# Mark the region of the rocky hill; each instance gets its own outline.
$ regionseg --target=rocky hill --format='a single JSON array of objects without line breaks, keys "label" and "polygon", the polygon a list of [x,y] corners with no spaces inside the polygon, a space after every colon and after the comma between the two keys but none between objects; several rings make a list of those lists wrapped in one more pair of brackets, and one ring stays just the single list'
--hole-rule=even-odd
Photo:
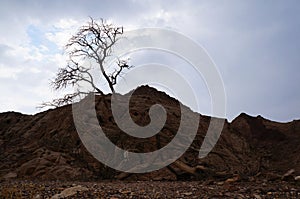
[{"label": "rocky hill", "polygon": [[[26,115],[14,112],[0,113],[0,179],[14,179],[67,180],[89,180],[116,179],[139,180],[189,180],[226,179],[238,176],[241,179],[248,179],[254,176],[261,176],[265,178],[281,178],[288,170],[295,176],[300,175],[300,121],[294,121],[286,123],[281,123],[270,121],[259,116],[255,117],[244,114],[240,115],[230,123],[225,122],[221,136],[211,153],[203,159],[198,158],[199,150],[209,125],[210,117],[200,115],[199,126],[196,137],[191,146],[176,162],[162,169],[144,174],[129,174],[117,171],[106,166],[95,159],[86,149],[79,138],[74,124],[71,104],[59,108],[50,110],[33,115]],[[109,95],[103,97],[97,96],[95,100],[98,121],[108,138],[119,147],[133,152],[147,152],[154,151],[167,145],[175,137],[180,121],[180,102],[153,88],[146,86],[142,86],[135,90],[130,101],[130,115],[138,125],[147,125],[150,121],[148,108],[157,103],[163,105],[168,113],[166,123],[160,133],[147,139],[132,137],[122,132],[116,124],[109,106],[111,96]],[[189,109],[185,107],[189,114],[196,114]]]}]

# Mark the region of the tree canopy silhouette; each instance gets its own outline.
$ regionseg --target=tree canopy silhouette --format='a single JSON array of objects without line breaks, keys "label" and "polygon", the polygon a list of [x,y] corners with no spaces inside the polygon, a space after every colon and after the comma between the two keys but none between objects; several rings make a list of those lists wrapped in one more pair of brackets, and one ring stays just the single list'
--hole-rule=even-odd
[{"label": "tree canopy silhouette", "polygon": [[[111,23],[109,23],[103,19],[97,21],[90,17],[90,20],[78,30],[76,34],[72,36],[66,46],[66,51],[69,55],[69,59],[68,63],[65,67],[59,68],[55,78],[51,83],[51,84],[55,91],[69,87],[73,87],[77,85],[81,82],[85,82],[91,86],[92,90],[87,92],[77,91],[73,93],[64,95],[63,98],[55,99],[51,102],[43,103],[41,107],[48,106],[53,106],[58,107],[72,102],[77,96],[86,95],[91,92],[94,92],[102,95],[104,94],[100,87],[95,83],[95,75],[91,71],[95,69],[101,70],[99,74],[103,76],[111,91],[113,94],[115,91],[114,87],[117,83],[117,79],[121,76],[124,69],[129,69],[133,66],[128,66],[129,59],[122,59],[118,58],[112,72],[108,72],[108,66],[106,66],[108,58],[113,55],[113,47],[118,41],[123,33],[123,27],[118,27]],[[93,61],[94,64],[88,66],[83,64],[83,60],[88,60]]]}]

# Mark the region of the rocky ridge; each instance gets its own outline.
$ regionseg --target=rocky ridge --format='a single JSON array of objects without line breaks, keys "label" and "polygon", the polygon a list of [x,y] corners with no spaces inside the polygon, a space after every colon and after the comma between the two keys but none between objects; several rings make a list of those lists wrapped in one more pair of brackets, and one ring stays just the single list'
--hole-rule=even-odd
[{"label": "rocky ridge", "polygon": [[[255,176],[276,180],[284,178],[284,174],[290,170],[293,178],[300,175],[300,157],[297,153],[300,149],[300,121],[297,120],[285,123],[273,122],[259,116],[255,117],[244,114],[240,115],[230,123],[226,121],[219,140],[213,150],[206,158],[198,159],[198,153],[209,124],[211,117],[200,115],[198,132],[191,146],[177,161],[165,168],[148,173],[140,174],[126,174],[107,167],[98,161],[88,152],[78,136],[73,120],[71,104],[60,108],[50,110],[33,115],[26,115],[14,112],[0,113],[0,176],[1,180],[14,179],[27,179],[72,181],[76,180],[87,181],[110,179],[143,180],[202,180],[217,179],[224,180],[229,179],[248,180]],[[165,107],[167,114],[167,122],[159,134],[146,139],[135,138],[124,133],[119,129],[115,122],[109,107],[111,96],[109,95],[103,97],[97,96],[95,100],[98,121],[108,138],[119,147],[133,152],[147,152],[154,151],[167,145],[175,137],[180,121],[180,102],[153,88],[146,86],[142,86],[135,90],[130,101],[130,115],[136,123],[143,126],[150,122],[149,113],[149,107],[157,103]],[[195,114],[189,108],[185,107],[189,114]]]}]

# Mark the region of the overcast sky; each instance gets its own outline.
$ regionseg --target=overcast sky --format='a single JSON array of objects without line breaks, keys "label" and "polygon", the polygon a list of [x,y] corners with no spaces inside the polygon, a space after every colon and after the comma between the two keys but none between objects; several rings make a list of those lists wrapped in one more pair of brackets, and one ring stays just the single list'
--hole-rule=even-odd
[{"label": "overcast sky", "polygon": [[[300,118],[300,91],[299,87],[300,75],[300,2],[296,0],[278,1],[221,1],[188,1],[164,0],[158,1],[150,0],[146,1],[128,0],[117,1],[91,0],[69,0],[35,1],[31,0],[17,1],[0,1],[0,89],[1,93],[0,102],[0,112],[15,111],[30,114],[38,112],[35,106],[44,101],[48,101],[60,95],[49,89],[49,79],[53,78],[58,67],[64,65],[63,46],[78,27],[88,20],[88,16],[107,19],[118,25],[122,25],[127,29],[150,27],[166,28],[181,32],[203,46],[214,61],[220,73],[224,83],[227,99],[227,118],[231,120],[242,112],[252,115],[259,115],[277,121],[289,121]],[[209,114],[209,110],[199,109],[200,113]],[[202,107],[211,106],[204,99]],[[144,58],[149,61],[157,55],[152,55]]]}]

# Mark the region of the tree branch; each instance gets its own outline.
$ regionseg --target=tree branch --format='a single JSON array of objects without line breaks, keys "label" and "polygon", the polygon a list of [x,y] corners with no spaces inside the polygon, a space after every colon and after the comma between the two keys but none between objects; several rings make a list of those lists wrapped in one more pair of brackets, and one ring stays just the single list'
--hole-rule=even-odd
[{"label": "tree branch", "polygon": [[[73,87],[80,84],[78,82],[87,82],[92,88],[94,90],[89,92],[96,92],[104,95],[101,89],[95,84],[94,77],[90,72],[94,67],[87,68],[83,66],[81,62],[86,59],[94,60],[99,68],[102,76],[104,77],[112,93],[115,93],[114,86],[117,82],[117,78],[122,75],[122,70],[132,68],[128,64],[128,60],[119,60],[116,62],[115,69],[112,73],[108,73],[105,64],[107,57],[111,56],[113,51],[112,47],[116,44],[119,35],[123,34],[123,27],[117,27],[110,23],[108,23],[102,19],[97,23],[92,17],[90,21],[85,25],[80,28],[76,34],[72,36],[66,46],[66,50],[70,56],[69,62],[66,67],[59,68],[55,79],[51,83],[52,87],[56,90],[67,88],[69,86]],[[51,106],[55,104],[59,106],[69,101],[75,94],[66,95],[62,98],[47,104]]]}]

